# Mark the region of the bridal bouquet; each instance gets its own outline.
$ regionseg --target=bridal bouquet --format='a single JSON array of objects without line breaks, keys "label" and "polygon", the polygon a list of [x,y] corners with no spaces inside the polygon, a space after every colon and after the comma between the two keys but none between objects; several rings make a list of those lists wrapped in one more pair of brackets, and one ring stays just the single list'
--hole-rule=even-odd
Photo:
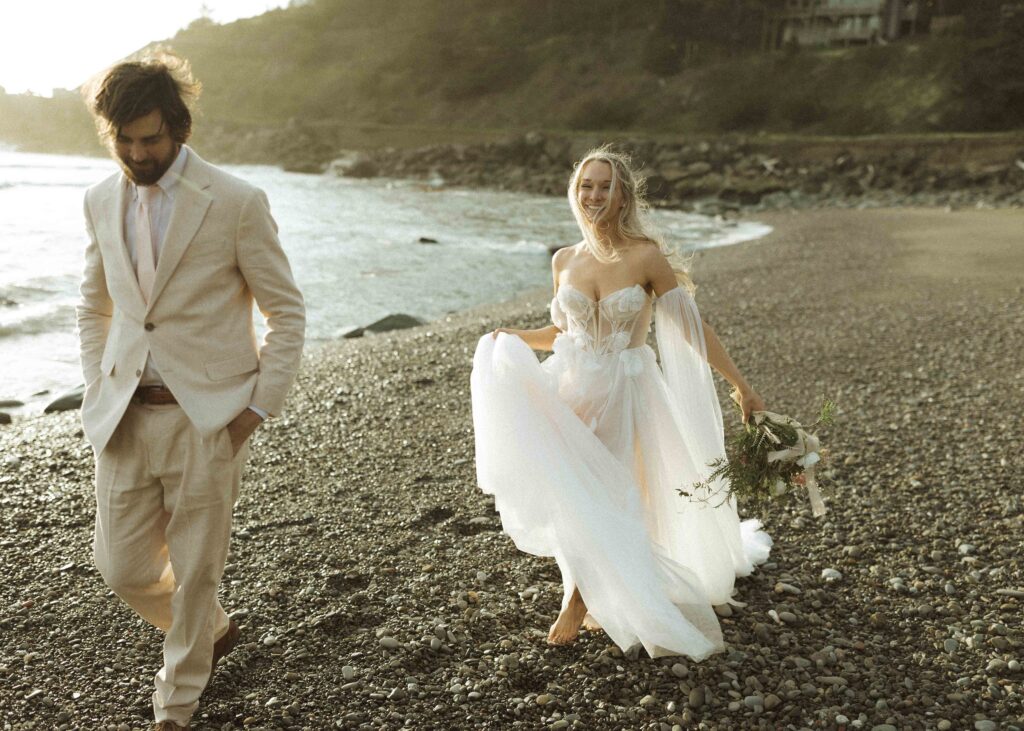
[{"label": "bridal bouquet", "polygon": [[808,433],[812,428],[832,424],[836,407],[834,402],[826,400],[816,421],[806,428],[790,417],[767,411],[755,411],[742,429],[727,440],[725,458],[716,460],[709,465],[713,470],[705,481],[695,484],[692,493],[680,489],[680,494],[707,494],[711,483],[721,478],[729,482],[729,494],[761,504],[779,496],[805,489],[815,517],[824,515],[826,511],[817,483],[816,466],[823,458],[824,452],[816,435]]}]

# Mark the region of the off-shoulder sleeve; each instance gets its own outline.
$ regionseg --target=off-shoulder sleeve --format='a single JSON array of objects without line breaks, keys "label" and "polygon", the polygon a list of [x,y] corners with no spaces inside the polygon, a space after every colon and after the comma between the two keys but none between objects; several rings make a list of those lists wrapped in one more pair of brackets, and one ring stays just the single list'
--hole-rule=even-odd
[{"label": "off-shoulder sleeve", "polygon": [[707,356],[702,320],[692,295],[682,287],[677,287],[660,296],[656,303],[656,335],[661,368],[670,392],[670,397],[682,422],[681,426],[694,447],[701,464],[706,465],[724,455],[723,421]]}]

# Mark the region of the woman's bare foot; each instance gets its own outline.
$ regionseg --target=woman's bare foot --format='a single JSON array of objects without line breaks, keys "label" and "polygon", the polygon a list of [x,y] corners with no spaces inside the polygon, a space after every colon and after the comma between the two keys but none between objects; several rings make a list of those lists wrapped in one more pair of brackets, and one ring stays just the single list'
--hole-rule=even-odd
[{"label": "woman's bare foot", "polygon": [[574,589],[573,594],[565,608],[561,611],[549,632],[547,643],[553,645],[568,645],[575,641],[578,635],[579,629],[587,612],[587,608],[578,590]]},{"label": "woman's bare foot", "polygon": [[586,614],[582,623],[583,629],[593,632],[600,631],[603,629],[599,623],[589,613]]}]

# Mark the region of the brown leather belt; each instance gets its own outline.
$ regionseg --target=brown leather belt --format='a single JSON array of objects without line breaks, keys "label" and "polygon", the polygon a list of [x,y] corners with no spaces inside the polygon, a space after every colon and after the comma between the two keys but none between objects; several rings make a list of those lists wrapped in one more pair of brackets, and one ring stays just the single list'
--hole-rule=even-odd
[{"label": "brown leather belt", "polygon": [[161,405],[177,404],[178,403],[172,392],[164,386],[140,386],[135,390],[132,401],[138,404]]}]

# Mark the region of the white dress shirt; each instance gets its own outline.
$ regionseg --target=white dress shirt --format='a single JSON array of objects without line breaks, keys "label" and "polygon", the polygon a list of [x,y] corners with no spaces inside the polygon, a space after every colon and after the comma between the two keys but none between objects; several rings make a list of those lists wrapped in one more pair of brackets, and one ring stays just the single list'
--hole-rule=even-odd
[{"label": "white dress shirt", "polygon": [[[187,146],[182,145],[173,163],[153,187],[154,191],[150,206],[150,226],[154,248],[153,257],[154,263],[158,268],[160,256],[175,203],[177,188],[188,158],[189,150]],[[133,269],[137,271],[138,261],[136,235],[136,212],[138,208],[138,186],[126,180],[129,189],[127,196],[123,222],[125,238]],[[151,351],[139,385],[164,385]],[[248,407],[265,420],[269,415],[263,410],[254,406]]]},{"label": "white dress shirt", "polygon": [[[150,228],[154,247],[153,258],[154,264],[158,266],[160,256],[173,209],[177,185],[188,158],[188,148],[183,144],[173,163],[156,184],[152,186],[154,193],[150,207]],[[136,236],[136,212],[138,208],[138,185],[128,182],[124,220],[125,238],[133,269],[137,271],[138,259]],[[162,385],[163,381],[150,351],[141,381],[141,385]]]}]

